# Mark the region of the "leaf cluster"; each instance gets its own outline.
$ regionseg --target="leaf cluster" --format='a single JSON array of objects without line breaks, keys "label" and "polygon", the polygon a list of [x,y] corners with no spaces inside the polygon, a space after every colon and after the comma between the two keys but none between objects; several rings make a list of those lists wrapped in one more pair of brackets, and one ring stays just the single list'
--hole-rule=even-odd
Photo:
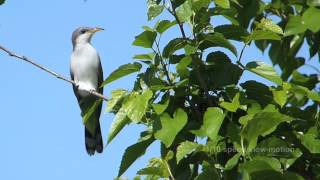
[{"label": "leaf cluster", "polygon": [[[107,110],[115,114],[108,140],[109,144],[125,126],[133,123],[145,125],[145,131],[141,132],[141,136],[138,142],[127,148],[124,154],[119,171],[118,178],[141,156],[154,141],[161,141],[161,157],[151,158],[148,166],[138,171],[136,179],[158,179],[162,178],[177,179],[313,179],[320,178],[319,89],[319,69],[315,68],[317,73],[303,74],[297,68],[307,65],[306,58],[320,57],[320,20],[319,0],[274,0],[266,2],[258,0],[147,0],[148,20],[158,19],[163,12],[169,13],[173,19],[159,19],[153,27],[143,27],[143,32],[136,36],[133,45],[146,49],[149,53],[134,55],[134,63],[121,66],[106,79],[104,85],[132,73],[138,73],[132,91],[120,89],[112,91],[112,97],[107,106]],[[268,55],[272,64],[254,59],[245,65],[241,61],[245,47],[254,45],[262,52]],[[271,86],[254,80],[240,81],[242,75],[247,72],[255,74],[269,81]],[[161,38],[171,29],[179,30],[182,35],[166,42],[160,42]],[[212,19],[224,17],[229,23],[217,26],[212,23]],[[309,55],[298,54],[304,44],[309,50]],[[243,44],[243,48],[239,49],[235,42]]]}]

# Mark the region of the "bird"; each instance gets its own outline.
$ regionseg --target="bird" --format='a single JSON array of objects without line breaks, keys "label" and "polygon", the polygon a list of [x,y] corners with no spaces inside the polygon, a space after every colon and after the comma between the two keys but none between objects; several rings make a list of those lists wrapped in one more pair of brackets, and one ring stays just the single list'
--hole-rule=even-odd
[{"label": "bird", "polygon": [[[84,122],[85,128],[85,145],[87,153],[91,156],[95,154],[95,152],[102,153],[103,149],[103,143],[99,119],[100,117],[102,106],[102,101],[96,97],[89,93],[89,92],[93,90],[101,94],[103,93],[103,87],[100,87],[103,81],[103,71],[99,55],[97,51],[91,44],[91,40],[94,34],[105,29],[98,27],[80,27],[73,31],[72,36],[72,42],[73,48],[71,56],[70,72],[71,78],[75,83],[71,86],[73,86],[73,90],[76,97],[81,110],[81,115]],[[86,113],[93,109],[92,113]]]}]

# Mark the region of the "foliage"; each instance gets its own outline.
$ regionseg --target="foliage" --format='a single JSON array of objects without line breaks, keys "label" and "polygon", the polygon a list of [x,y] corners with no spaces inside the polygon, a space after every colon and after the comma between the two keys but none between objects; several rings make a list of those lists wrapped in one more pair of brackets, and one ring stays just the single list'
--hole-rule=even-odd
[{"label": "foliage", "polygon": [[[108,111],[116,115],[110,131],[108,142],[112,141],[125,125],[135,123],[145,125],[146,129],[141,135],[139,141],[126,149],[119,171],[119,178],[135,160],[144,154],[150,144],[156,141],[161,141],[161,157],[152,158],[148,166],[138,171],[136,179],[158,179],[162,178],[181,179],[320,179],[319,88],[319,69],[316,73],[302,74],[298,68],[307,65],[306,58],[320,57],[320,5],[318,0],[273,0],[269,2],[257,0],[147,0],[148,20],[154,20],[160,17],[162,13],[169,13],[172,17],[171,21],[166,19],[157,21],[154,27],[144,27],[144,31],[135,37],[133,45],[146,49],[148,53],[133,56],[136,62],[122,66],[113,72],[106,80],[104,85],[134,72],[138,72],[132,91],[114,90],[108,105]],[[241,61],[245,47],[254,45],[262,52],[268,54],[272,63],[256,61],[254,56],[245,66]],[[252,80],[238,82],[244,73],[254,73],[270,82],[271,86]],[[166,35],[167,29],[177,29],[182,35],[160,44],[161,37]],[[229,23],[217,26],[211,22],[216,18],[225,18]],[[308,48],[309,54],[302,57],[298,53],[304,45]],[[244,44],[242,49],[237,47],[239,43]]]}]

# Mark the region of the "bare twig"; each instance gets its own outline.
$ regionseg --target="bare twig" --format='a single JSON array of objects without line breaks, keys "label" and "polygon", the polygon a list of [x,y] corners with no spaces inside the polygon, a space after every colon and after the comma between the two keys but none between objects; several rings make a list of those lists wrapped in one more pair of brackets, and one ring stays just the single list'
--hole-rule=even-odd
[{"label": "bare twig", "polygon": [[[42,70],[56,77],[57,78],[72,84],[75,85],[77,84],[72,80],[68,79],[57,73],[35,62],[29,58],[21,55],[19,55],[0,45],[0,50],[1,50],[7,53],[8,55],[24,61],[29,63]],[[95,96],[104,100],[104,101],[108,101],[108,98],[97,92],[93,90],[90,90],[87,92]]]}]

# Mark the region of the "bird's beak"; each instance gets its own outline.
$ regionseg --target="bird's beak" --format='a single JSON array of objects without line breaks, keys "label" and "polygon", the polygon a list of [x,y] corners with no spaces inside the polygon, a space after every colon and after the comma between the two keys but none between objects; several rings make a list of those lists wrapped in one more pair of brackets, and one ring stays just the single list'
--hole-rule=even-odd
[{"label": "bird's beak", "polygon": [[101,31],[105,30],[104,29],[99,27],[96,27],[90,30],[91,33],[95,33]]}]

